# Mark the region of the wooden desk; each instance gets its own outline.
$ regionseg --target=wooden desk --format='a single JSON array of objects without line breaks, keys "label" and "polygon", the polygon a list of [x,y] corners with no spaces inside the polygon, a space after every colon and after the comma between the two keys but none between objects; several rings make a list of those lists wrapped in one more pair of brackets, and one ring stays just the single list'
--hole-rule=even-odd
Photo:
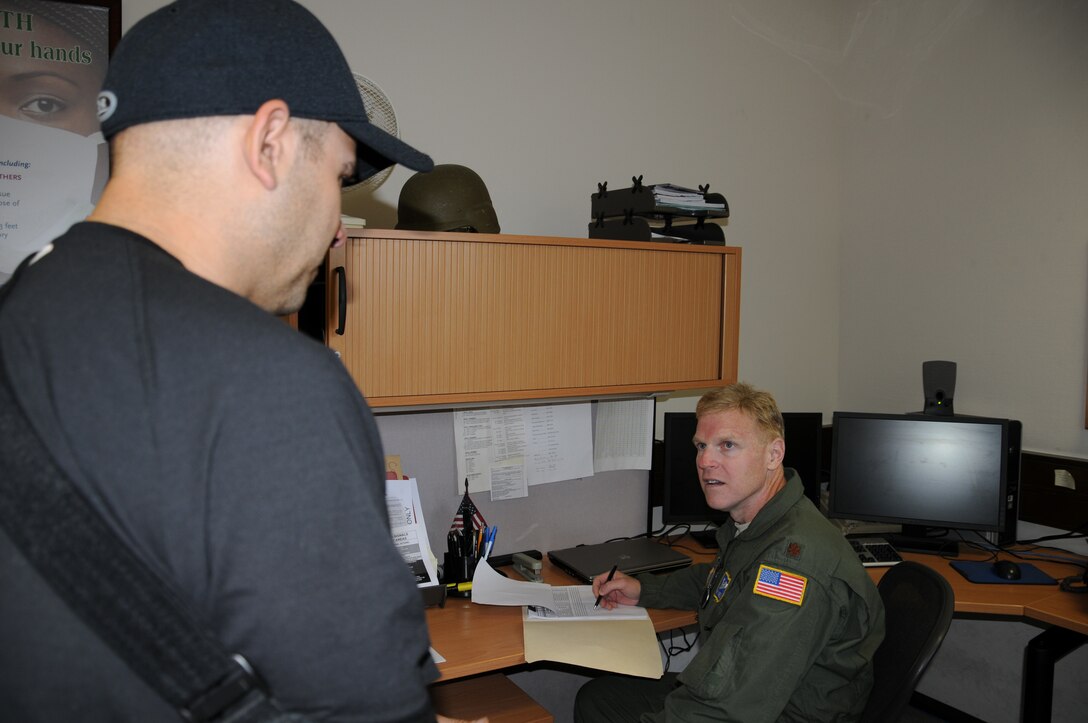
[{"label": "wooden desk", "polygon": [[[905,552],[902,557],[925,565],[939,572],[951,584],[955,597],[955,613],[963,614],[994,615],[1004,617],[1034,617],[1035,606],[1047,599],[1060,594],[1057,585],[980,584],[970,582],[950,566],[951,560],[940,556]],[[1072,574],[1071,566],[1047,561],[1028,560],[1056,580]],[[972,551],[964,551],[956,560],[989,560],[989,554]],[[870,568],[869,572],[874,581],[878,581],[888,568]],[[1018,561],[1012,555],[1002,554],[1000,558]],[[1065,621],[1075,625],[1075,619]],[[1063,621],[1052,624],[1064,625]],[[1043,622],[1051,622],[1037,617]]]},{"label": "wooden desk", "polygon": [[[474,605],[466,598],[448,598],[444,608],[428,608],[427,619],[433,646],[447,661],[438,665],[444,681],[519,666],[525,664],[521,607]],[[936,555],[904,553],[902,557],[929,566],[944,576],[954,589],[956,614],[1022,618],[1060,627],[1088,635],[1088,596],[1060,592],[1056,585],[991,585],[971,583],[949,566],[950,560]],[[648,612],[658,633],[694,625],[696,619],[695,612],[680,610],[652,609]],[[544,581],[556,585],[578,584],[575,580],[551,564],[546,555],[543,564]],[[1058,580],[1074,573],[1071,567],[1055,562],[1031,560],[1033,564]],[[678,547],[698,561],[712,561],[714,552],[697,553],[693,551],[703,549],[691,542],[687,548]],[[967,551],[957,559],[974,560],[988,559],[986,554]],[[869,573],[876,583],[888,568],[870,568]],[[516,578],[511,568],[507,573]]]},{"label": "wooden desk", "polygon": [[[1054,663],[1088,639],[1088,596],[1061,592],[1056,585],[992,585],[971,583],[950,566],[950,560],[934,555],[904,553],[902,557],[924,564],[942,574],[952,586],[955,597],[955,612],[959,615],[976,615],[1027,620],[1053,626],[1032,640],[1026,649],[1024,665],[1023,720],[1038,723],[1050,720]],[[433,646],[447,661],[438,665],[442,682],[525,665],[521,607],[473,605],[468,599],[448,598],[444,608],[428,608],[427,619]],[[693,611],[652,609],[648,612],[658,633],[694,625],[697,617]],[[543,567],[544,580],[550,584],[567,585],[578,583],[549,562],[545,556]],[[1073,568],[1056,562],[1029,560],[1056,580],[1073,574]],[[712,561],[714,552],[696,553],[701,548],[693,542],[686,547],[678,547],[698,561]],[[989,558],[986,554],[967,551],[957,559],[980,560]],[[868,573],[878,582],[888,568],[871,568]]]},{"label": "wooden desk", "polygon": [[[448,598],[444,608],[429,607],[426,612],[432,647],[447,660],[438,666],[443,681],[520,666],[526,663],[523,638],[522,607],[509,606],[475,605],[466,598]],[[649,615],[658,633],[693,625],[697,620],[693,611],[658,609],[649,609]],[[571,585],[580,583],[551,564],[546,555],[543,564],[544,581],[554,585]],[[713,553],[696,554],[688,550],[682,550],[697,560],[713,560]],[[511,568],[504,569],[512,578],[520,579]]]},{"label": "wooden desk", "polygon": [[[978,615],[1027,620],[1054,626],[1040,633],[1027,644],[1024,655],[1021,718],[1024,723],[1048,723],[1051,719],[1054,664],[1064,656],[1088,641],[1088,596],[1061,592],[1057,585],[1007,584],[982,584],[970,582],[951,567],[950,560],[934,555],[902,553],[904,558],[926,565],[943,575],[952,586],[955,598],[955,612],[959,615]],[[1057,580],[1075,574],[1075,569],[1069,565],[1056,562],[1031,559],[1027,561]],[[979,552],[967,551],[957,559],[972,560],[986,560],[990,555]],[[870,575],[877,581],[888,568],[870,568]],[[1002,553],[999,558],[1022,562],[1011,554]]]},{"label": "wooden desk", "polygon": [[522,611],[520,607],[483,605],[474,605],[466,598],[448,597],[443,608],[432,607],[426,610],[427,620],[432,646],[446,661],[438,665],[442,681],[514,667],[525,663],[522,627]]},{"label": "wooden desk", "polygon": [[1065,628],[1088,636],[1088,595],[1059,592],[1053,594],[1033,602],[1026,611],[1027,616],[1037,621]]},{"label": "wooden desk", "polygon": [[[1060,592],[1057,585],[980,584],[970,582],[951,567],[949,559],[934,555],[902,553],[903,558],[923,564],[942,574],[952,586],[955,597],[955,613],[960,614],[975,614],[1028,619],[1088,634],[1088,596]],[[1010,554],[1001,554],[999,558],[1020,562],[1029,562],[1057,580],[1075,574],[1076,570],[1068,564],[1036,559],[1018,559]],[[956,560],[989,560],[989,554],[966,550]],[[869,568],[869,574],[877,582],[889,568]]]}]

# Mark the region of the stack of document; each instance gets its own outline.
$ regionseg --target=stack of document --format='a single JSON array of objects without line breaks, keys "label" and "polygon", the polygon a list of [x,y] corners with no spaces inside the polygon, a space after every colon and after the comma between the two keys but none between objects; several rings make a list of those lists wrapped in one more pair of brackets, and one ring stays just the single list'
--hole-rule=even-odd
[{"label": "stack of document", "polygon": [[415,478],[409,479],[386,479],[386,503],[392,536],[395,545],[412,572],[419,587],[435,586],[439,584],[436,559],[431,550],[425,522],[423,517],[417,482]]},{"label": "stack of document", "polygon": [[522,618],[526,662],[547,660],[648,678],[661,678],[663,666],[653,623],[644,607],[620,606],[611,610],[595,607],[595,598],[590,585],[554,586],[544,583],[522,582],[503,577],[493,570],[485,559],[477,564],[473,580],[472,603],[479,604],[526,606]]},{"label": "stack of document", "polygon": [[700,191],[671,184],[656,184],[651,187],[656,205],[666,207],[688,210],[724,210],[725,204],[707,202],[704,194]]},{"label": "stack of document", "polygon": [[611,610],[595,607],[596,600],[590,585],[553,586],[546,583],[536,583],[513,580],[498,574],[484,559],[477,564],[472,583],[472,602],[479,604],[526,606],[526,620],[584,620],[649,619],[646,609],[636,606],[620,606]]}]

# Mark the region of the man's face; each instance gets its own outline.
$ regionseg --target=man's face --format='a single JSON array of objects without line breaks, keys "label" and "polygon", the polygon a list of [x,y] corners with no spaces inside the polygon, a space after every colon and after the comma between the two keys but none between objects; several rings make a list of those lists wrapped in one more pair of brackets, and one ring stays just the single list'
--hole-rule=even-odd
[{"label": "man's face", "polygon": [[775,476],[774,472],[781,463],[781,440],[766,440],[751,417],[739,411],[731,410],[703,415],[699,420],[693,441],[696,448],[696,461],[699,478],[707,503],[713,509],[729,512],[736,522],[749,522],[768,499],[767,491]]},{"label": "man's face", "polygon": [[275,227],[267,229],[273,240],[266,272],[271,283],[263,285],[262,298],[252,300],[276,314],[293,313],[301,307],[308,287],[314,280],[330,246],[343,244],[345,237],[341,222],[341,189],[343,180],[352,174],[356,158],[354,141],[336,125],[330,123],[311,148],[303,148],[304,141],[300,138],[295,161],[278,195],[281,201]]}]

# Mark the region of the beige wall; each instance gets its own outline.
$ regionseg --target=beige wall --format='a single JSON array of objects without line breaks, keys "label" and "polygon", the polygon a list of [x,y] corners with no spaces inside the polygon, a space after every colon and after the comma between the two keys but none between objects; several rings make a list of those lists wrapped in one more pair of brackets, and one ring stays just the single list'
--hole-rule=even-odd
[{"label": "beige wall", "polygon": [[958,7],[962,13],[937,33],[928,51],[897,66],[903,87],[899,101],[882,112],[855,104],[845,104],[846,135],[841,263],[839,405],[869,409],[919,409],[921,361],[946,358],[958,362],[955,408],[960,413],[1018,417],[1024,423],[1024,447],[1071,456],[1088,455],[1088,434],[1084,431],[1088,242],[1088,2],[987,1],[920,4]]}]

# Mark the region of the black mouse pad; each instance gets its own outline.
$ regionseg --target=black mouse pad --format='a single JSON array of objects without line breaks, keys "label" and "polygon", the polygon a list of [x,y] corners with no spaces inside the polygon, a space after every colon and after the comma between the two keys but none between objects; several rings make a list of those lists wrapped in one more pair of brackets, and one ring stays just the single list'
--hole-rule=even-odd
[{"label": "black mouse pad", "polygon": [[1021,578],[1014,580],[1009,580],[998,576],[992,571],[993,561],[953,561],[949,564],[968,580],[973,583],[990,584],[1057,584],[1057,581],[1032,564],[1024,562],[1018,562],[1021,572]]}]

